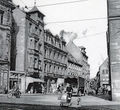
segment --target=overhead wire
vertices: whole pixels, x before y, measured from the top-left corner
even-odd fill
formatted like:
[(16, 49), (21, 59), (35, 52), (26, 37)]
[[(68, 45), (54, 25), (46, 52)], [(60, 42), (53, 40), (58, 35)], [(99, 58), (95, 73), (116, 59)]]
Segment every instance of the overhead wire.
[[(102, 18), (97, 18), (83, 19), (73, 20), (59, 21), (51, 22), (47, 22), (46, 25), (49, 24), (63, 23), (74, 22), (87, 21), (94, 20), (107, 19), (107, 17), (100, 17)], [(66, 2), (54, 3), (52, 4), (40, 5), (36, 7), (42, 7), (56, 5), (60, 5), (65, 4), (74, 3), (87, 1), (89, 0), (77, 0), (75, 1)], [(28, 6), (21, 0), (19, 0), (26, 6)], [(30, 8), (30, 7), (26, 7), (29, 8)], [(32, 8), (33, 7), (31, 7), (31, 8)]]
[[(49, 6), (58, 5), (68, 4), (81, 2), (87, 1), (89, 0), (75, 0), (77, 1), (64, 2), (55, 3), (42, 5), (38, 5), (37, 7), (45, 7)], [(31, 8), (33, 7), (29, 7), (27, 8)]]
[(47, 22), (46, 25), (49, 24), (53, 24), (62, 23), (75, 22), (85, 21), (98, 20), (104, 20), (102, 19), (106, 20), (108, 18), (106, 17), (100, 17), (98, 18), (94, 18), (84, 19), (72, 20), (60, 21), (51, 22)]
[[(108, 18), (106, 17), (99, 17), (101, 18), (96, 18), (82, 19), (73, 20), (59, 21), (51, 22), (47, 22), (46, 25), (48, 24), (52, 24), (65, 23), (78, 22), (85, 21), (98, 20), (104, 20)], [(75, 1), (66, 2), (54, 3), (52, 4), (40, 5), (36, 7), (43, 7), (57, 5), (61, 5), (66, 4), (77, 3), (87, 1), (89, 0), (77, 0)], [(105, 33), (106, 31), (102, 32), (89, 35), (82, 37), (76, 39), (79, 39), (86, 38), (86, 37), (99, 35)], [(20, 1), (26, 6), (26, 4), (21, 0)], [(29, 7), (27, 8), (31, 8), (33, 7)]]
[(93, 37), (97, 35), (105, 34), (107, 32), (105, 31), (97, 33), (94, 34), (86, 35), (85, 35), (82, 37), (76, 38), (78, 39), (87, 38), (91, 36), (93, 36)]

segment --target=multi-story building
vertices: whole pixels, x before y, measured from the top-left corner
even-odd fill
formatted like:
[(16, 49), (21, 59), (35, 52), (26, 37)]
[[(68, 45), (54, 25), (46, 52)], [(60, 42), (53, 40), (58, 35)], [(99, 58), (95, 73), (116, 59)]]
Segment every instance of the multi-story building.
[(109, 86), (109, 72), (108, 61), (108, 57), (101, 65), (99, 68), (99, 72), (100, 82), (100, 86), (103, 87), (104, 86), (105, 87)]
[[(88, 56), (86, 54), (85, 47), (81, 46), (81, 47), (76, 46), (72, 40), (71, 40), (69, 40), (68, 44), (66, 46), (67, 51), (73, 56), (80, 65), (82, 65), (81, 77), (80, 75), (79, 80), (78, 84), (79, 83), (82, 83), (78, 85), (83, 86), (81, 87), (85, 89), (83, 90), (87, 92), (89, 90), (89, 86), (90, 72), (90, 65), (88, 63)], [(74, 39), (73, 33), (71, 33), (73, 35), (70, 36), (70, 32), (69, 34), (68, 32), (68, 36), (67, 35), (67, 33), (65, 33), (65, 36), (64, 36), (64, 32), (63, 34), (63, 37), (69, 36), (71, 37), (70, 38), (73, 39)]]
[(13, 5), (11, 0), (0, 0), (0, 89), (6, 88), (7, 90), (8, 88), (8, 86), (9, 82), (8, 84), (9, 74), (10, 58), (10, 51), (11, 39), (11, 35), (12, 19), (12, 9), (14, 9), (14, 5)]
[(79, 83), (80, 78), (82, 78), (82, 65), (78, 63), (76, 59), (68, 52), (68, 59), (67, 70), (67, 74), (65, 76), (65, 83), (70, 83), (72, 86), (73, 87), (73, 91), (75, 94), (78, 93), (78, 88), (83, 86), (84, 88), (84, 83)]
[(85, 80), (85, 89), (83, 90), (86, 90), (87, 93), (89, 91), (89, 87), (90, 75), (90, 65), (88, 63), (88, 56), (86, 54), (85, 48), (86, 50), (86, 48), (82, 46), (79, 46), (80, 52), (81, 50), (82, 58), (81, 56), (82, 60), (82, 75)]
[(108, 53), (109, 65), (110, 77), (111, 93), (111, 97), (112, 95), (111, 99), (115, 101), (119, 101), (120, 103), (120, 36), (119, 38), (120, 34), (120, 10), (119, 6), (120, 4), (120, 0), (107, 0), (108, 6), (108, 33), (107, 37), (108, 49)]
[[(43, 66), (44, 52), (44, 44), (43, 40), (44, 34), (44, 23), (43, 18), (44, 20), (44, 14), (43, 14), (38, 10), (36, 6), (35, 6), (28, 12), (26, 12), (18, 7), (16, 7), (13, 11), (14, 26), (12, 38), (11, 60), (11, 64), (10, 79), (10, 88), (12, 88), (13, 87), (15, 82), (17, 82), (22, 92), (26, 92), (25, 91), (27, 88), (29, 83), (38, 82), (41, 80), (39, 79), (43, 80), (44, 76), (43, 72), (44, 64)], [(34, 83), (33, 90), (33, 92), (37, 92), (37, 87), (38, 83)]]
[(63, 83), (64, 81), (64, 77), (66, 73), (67, 67), (67, 57), (68, 53), (66, 51), (65, 47), (66, 43), (63, 38), (58, 36), (59, 35), (53, 35), (49, 30), (45, 30), (44, 43), (44, 69), (45, 79), (44, 77), (46, 84), (47, 82), (47, 92), (51, 91), (50, 90), (50, 87), (53, 85), (55, 85), (53, 89), (57, 89), (56, 88), (59, 83)]

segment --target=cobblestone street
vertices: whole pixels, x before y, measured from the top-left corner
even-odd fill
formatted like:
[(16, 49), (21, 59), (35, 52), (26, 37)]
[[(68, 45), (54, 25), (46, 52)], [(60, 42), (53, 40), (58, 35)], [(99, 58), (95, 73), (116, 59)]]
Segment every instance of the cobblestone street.
[[(60, 100), (58, 100), (58, 95), (40, 95), (42, 94), (35, 95), (31, 95), (27, 94), (29, 95), (22, 95), (22, 97), (20, 98), (7, 98), (7, 96), (5, 95), (1, 95), (0, 98), (0, 107), (6, 107), (6, 103), (9, 108), (13, 107), (12, 108), (21, 108), (21, 110), (28, 110), (29, 107), (29, 110), (32, 110), (30, 109), (34, 108), (33, 110), (61, 110), (60, 104)], [(76, 109), (81, 110), (119, 110), (120, 108), (120, 103), (111, 101), (109, 101), (99, 98), (91, 96), (82, 96), (81, 99), (80, 105), (77, 105), (77, 97), (73, 97), (72, 100), (72, 105), (69, 107), (67, 109), (69, 108), (71, 110), (72, 108), (72, 110)], [(64, 110), (65, 109), (63, 106), (62, 110)], [(2, 110), (1, 108), (0, 110)], [(5, 110), (7, 110), (6, 108)], [(11, 109), (13, 110), (15, 109)], [(16, 109), (18, 110), (20, 109)]]

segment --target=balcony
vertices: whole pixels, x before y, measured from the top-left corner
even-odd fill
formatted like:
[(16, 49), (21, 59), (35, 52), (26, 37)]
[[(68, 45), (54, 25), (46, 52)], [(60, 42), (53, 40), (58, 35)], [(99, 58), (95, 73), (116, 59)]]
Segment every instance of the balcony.
[(9, 30), (10, 30), (10, 27), (9, 26), (0, 24), (0, 29)]
[(34, 55), (39, 56), (39, 51), (35, 49), (29, 49), (29, 54), (33, 54)]

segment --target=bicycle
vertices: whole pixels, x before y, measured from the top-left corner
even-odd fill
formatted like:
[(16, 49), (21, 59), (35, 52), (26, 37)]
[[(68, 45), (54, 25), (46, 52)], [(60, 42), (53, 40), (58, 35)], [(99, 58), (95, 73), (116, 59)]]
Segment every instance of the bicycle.
[(7, 95), (8, 98), (13, 98), (11, 97), (20, 98), (21, 96), (21, 92), (18, 90), (15, 91), (11, 90), (10, 90)]

